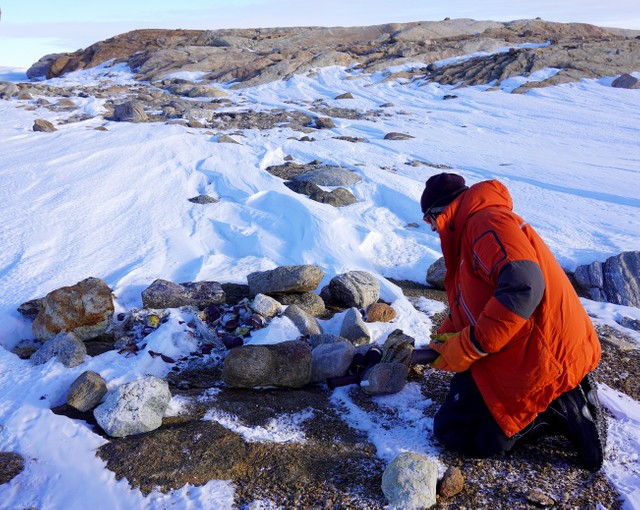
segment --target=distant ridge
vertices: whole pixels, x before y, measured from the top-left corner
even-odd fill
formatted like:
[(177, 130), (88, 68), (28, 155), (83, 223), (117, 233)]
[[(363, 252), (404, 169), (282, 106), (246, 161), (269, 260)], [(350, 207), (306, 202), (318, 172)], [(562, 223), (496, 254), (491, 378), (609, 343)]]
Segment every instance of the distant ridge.
[(609, 29), (587, 24), (547, 22), (539, 19), (503, 22), (457, 19), (435, 22), (420, 22), (359, 27), (315, 27), (209, 30), (169, 30), (149, 29), (132, 31), (94, 44), (85, 49), (70, 53), (46, 55), (26, 72), (31, 79), (56, 77), (79, 69), (90, 68), (108, 61), (125, 62), (137, 73), (137, 79), (154, 82), (178, 71), (206, 72), (205, 80), (216, 82), (235, 82), (237, 86), (250, 86), (282, 79), (320, 67), (335, 65), (360, 67), (368, 72), (408, 63), (428, 65), (439, 60), (482, 52), (491, 53), (501, 48), (518, 46), (524, 43), (550, 44), (540, 48), (528, 48), (515, 58), (507, 59), (500, 67), (473, 80), (463, 72), (455, 78), (462, 82), (485, 82), (502, 77), (531, 72), (549, 66), (563, 69), (554, 78), (554, 83), (573, 81), (585, 77), (611, 76), (640, 70), (640, 31)]

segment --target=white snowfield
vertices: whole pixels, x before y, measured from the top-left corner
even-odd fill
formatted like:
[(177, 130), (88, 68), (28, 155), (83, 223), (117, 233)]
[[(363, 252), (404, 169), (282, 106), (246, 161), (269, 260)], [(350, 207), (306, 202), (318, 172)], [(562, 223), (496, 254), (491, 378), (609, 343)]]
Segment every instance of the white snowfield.
[[(179, 282), (206, 280), (246, 283), (246, 274), (283, 265), (316, 264), (326, 272), (322, 287), (335, 275), (352, 270), (366, 270), (381, 280), (381, 298), (392, 303), (399, 315), (393, 323), (372, 325), (373, 341), (383, 341), (393, 329), (401, 328), (421, 345), (427, 343), (432, 313), (443, 305), (424, 299), (415, 308), (386, 277), (424, 282), (427, 267), (441, 256), (438, 237), (422, 222), (419, 201), (426, 180), (440, 170), (411, 161), (450, 166), (470, 183), (499, 178), (512, 192), (516, 211), (535, 227), (567, 269), (640, 247), (640, 91), (610, 88), (614, 77), (534, 90), (519, 96), (508, 92), (525, 78), (504, 84), (504, 90), (486, 91), (487, 86), (456, 89), (431, 84), (384, 81), (385, 74), (360, 75), (345, 68), (320, 68), (317, 74), (242, 90), (226, 89), (238, 109), (297, 108), (308, 113), (309, 101), (321, 99), (330, 105), (369, 111), (392, 102), (376, 120), (335, 119), (335, 129), (314, 131), (315, 142), (299, 142), (302, 133), (283, 128), (230, 134), (241, 144), (215, 143), (215, 136), (176, 125), (105, 122), (100, 99), (75, 98), (90, 120), (59, 125), (66, 114), (43, 109), (25, 110), (26, 101), (0, 101), (0, 346), (0, 443), (0, 451), (14, 451), (26, 458), (27, 469), (0, 489), (0, 508), (86, 509), (137, 508), (232, 508), (234, 488), (230, 482), (213, 480), (203, 487), (186, 487), (168, 494), (156, 492), (146, 497), (110, 472), (93, 451), (105, 442), (82, 422), (55, 415), (49, 409), (63, 403), (70, 383), (85, 370), (97, 371), (112, 388), (146, 374), (165, 375), (168, 364), (148, 356), (127, 358), (110, 351), (69, 370), (54, 362), (35, 367), (8, 351), (22, 339), (31, 337), (31, 324), (15, 310), (21, 303), (92, 276), (104, 279), (115, 290), (117, 312), (141, 306), (140, 294), (156, 277)], [(385, 424), (362, 413), (341, 388), (331, 398), (346, 409), (344, 417), (352, 426), (365, 429), (385, 461), (408, 449), (436, 458), (439, 447), (427, 439), (431, 424), (420, 411), (431, 402), (411, 383), (399, 394), (379, 401), (394, 408), (401, 424)], [(640, 508), (640, 404), (605, 386), (601, 398), (612, 414), (605, 472), (624, 497), (626, 508)], [(288, 154), (301, 164), (316, 160), (354, 170), (364, 179), (350, 188), (360, 202), (340, 209), (320, 204), (288, 189), (282, 180), (264, 171), (267, 166), (281, 164)], [(252, 431), (232, 416), (207, 416), (255, 441), (305, 441), (296, 424), (305, 416), (276, 421), (267, 428)], [(181, 312), (174, 310), (168, 323), (148, 337), (148, 348), (173, 356), (189, 353), (192, 343), (176, 341)], [(621, 315), (640, 320), (640, 309), (582, 301), (595, 319), (622, 330), (640, 344), (640, 335), (615, 323)], [(132, 74), (122, 66), (98, 68), (53, 80), (52, 84), (89, 84), (97, 80), (132, 81)], [(296, 333), (286, 324), (276, 322), (255, 341), (278, 342)], [(33, 132), (32, 124), (39, 117), (58, 125), (55, 133)], [(202, 194), (216, 196), (219, 204), (195, 205), (187, 199)], [(405, 141), (383, 140), (392, 131), (410, 134), (415, 138)], [(0, 79), (21, 79), (19, 71), (0, 69)], [(332, 138), (341, 135), (366, 138), (369, 143), (352, 143)], [(339, 317), (323, 324), (327, 332), (338, 333)], [(334, 101), (334, 97), (351, 91), (353, 100)], [(171, 412), (179, 412), (180, 401), (171, 403)], [(555, 70), (528, 78), (543, 79)]]

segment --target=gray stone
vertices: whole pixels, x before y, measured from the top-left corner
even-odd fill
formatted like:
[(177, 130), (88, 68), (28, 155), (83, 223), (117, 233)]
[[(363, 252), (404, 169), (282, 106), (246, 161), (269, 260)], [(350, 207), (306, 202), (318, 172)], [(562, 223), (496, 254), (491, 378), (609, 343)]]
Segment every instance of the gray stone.
[(427, 283), (433, 287), (440, 290), (444, 290), (444, 283), (446, 272), (446, 268), (445, 264), (444, 257), (441, 257), (428, 267), (426, 278)]
[(19, 93), (19, 89), (17, 85), (11, 82), (6, 82), (2, 81), (4, 82), (0, 82), (0, 99), (7, 100), (11, 99), (11, 98)]
[(217, 143), (240, 144), (240, 142), (239, 142), (230, 136), (225, 134), (222, 135), (218, 136), (216, 140)]
[(198, 97), (213, 98), (221, 98), (228, 97), (228, 94), (224, 91), (215, 87), (205, 86), (199, 85), (201, 86), (195, 86), (190, 88), (185, 95), (192, 98)]
[(114, 106), (113, 120), (123, 122), (145, 122), (149, 120), (147, 115), (144, 110), (144, 103), (137, 101), (129, 101), (122, 104), (116, 105)]
[(215, 203), (219, 202), (220, 201), (216, 198), (208, 195), (199, 195), (195, 197), (193, 197), (188, 199), (188, 201), (193, 203), (203, 205)]
[(415, 339), (410, 336), (405, 334), (401, 329), (396, 329), (390, 334), (388, 336), (383, 346), (383, 351), (382, 362), (404, 363), (408, 368), (411, 364), (414, 347), (415, 343)]
[(107, 387), (103, 378), (98, 374), (92, 371), (85, 371), (71, 384), (66, 397), (67, 404), (81, 412), (88, 412), (98, 405), (107, 392)]
[(63, 332), (44, 343), (42, 347), (31, 356), (30, 360), (35, 365), (39, 365), (47, 363), (50, 359), (55, 358), (65, 366), (71, 368), (84, 362), (87, 352), (84, 344), (75, 334), (67, 332)]
[(350, 186), (359, 183), (363, 178), (357, 173), (353, 171), (339, 167), (332, 167), (321, 167), (293, 177), (293, 180), (298, 181), (308, 181), (313, 182), (319, 186)]
[(304, 311), (313, 316), (316, 317), (323, 315), (326, 309), (323, 299), (319, 295), (312, 292), (305, 292), (303, 293), (296, 293), (278, 294), (275, 296), (279, 302), (285, 305), (296, 305)]
[(276, 387), (299, 388), (311, 382), (311, 371), (312, 359), (311, 348), (306, 342), (295, 340), (275, 344), (265, 345), (250, 345), (240, 346), (230, 350), (224, 361), (222, 376), (223, 380), (228, 386), (237, 388)]
[(579, 266), (574, 273), (577, 287), (588, 298), (597, 301), (603, 301), (627, 306), (640, 307), (640, 251), (630, 251), (608, 258), (604, 263), (594, 262), (588, 265)]
[(317, 202), (328, 204), (334, 207), (344, 207), (358, 202), (357, 198), (348, 190), (344, 188), (338, 188), (329, 192), (322, 190), (317, 191), (308, 196), (309, 198)]
[(94, 409), (93, 413), (99, 426), (111, 437), (123, 437), (151, 431), (161, 427), (162, 419), (171, 399), (168, 383), (162, 379), (154, 376), (146, 376), (145, 378), (133, 381), (119, 387), (108, 395), (104, 403)]
[(251, 294), (256, 295), (260, 293), (265, 294), (272, 294), (292, 292), (303, 292), (315, 290), (324, 276), (324, 271), (317, 266), (309, 265), (298, 265), (296, 266), (282, 266), (271, 270), (251, 273), (247, 277), (247, 279)]
[(225, 302), (225, 293), (221, 285), (217, 282), (208, 281), (198, 282), (176, 283), (161, 279), (157, 279), (146, 289), (142, 293), (142, 300), (144, 308), (154, 308), (158, 309), (171, 308), (178, 308), (182, 306), (194, 306), (199, 308), (203, 308), (210, 305), (220, 304)]
[(303, 194), (309, 196), (319, 192), (323, 191), (318, 185), (313, 182), (307, 181), (299, 181), (294, 180), (290, 181), (287, 181), (283, 184), (296, 193)]
[(341, 341), (330, 343), (324, 343), (316, 347), (312, 351), (312, 382), (322, 382), (329, 378), (341, 376), (346, 373), (353, 359), (355, 352), (355, 347), (349, 341), (341, 340)]
[(46, 340), (52, 338), (60, 332), (72, 332), (82, 341), (96, 337), (104, 333), (113, 321), (114, 306), (112, 291), (102, 279), (90, 277), (72, 286), (60, 288), (49, 293), (43, 298), (39, 312), (32, 325), (32, 330), (35, 337), (42, 340)]
[(296, 305), (289, 305), (283, 314), (293, 322), (300, 332), (304, 336), (322, 333), (322, 329), (316, 318), (306, 312)]
[(402, 390), (405, 386), (408, 373), (408, 366), (403, 363), (383, 363), (382, 362), (373, 366), (367, 373), (361, 383), (361, 387), (364, 392), (371, 395), (390, 394), (396, 393)]
[(414, 138), (416, 138), (412, 136), (407, 134), (396, 132), (389, 132), (391, 133), (387, 133), (384, 137), (385, 140), (409, 140)]
[(35, 119), (32, 129), (36, 132), (53, 132), (57, 130), (54, 125), (50, 122), (44, 119)]
[(438, 476), (438, 466), (434, 461), (416, 453), (410, 452), (403, 452), (393, 459), (385, 470), (382, 477), (382, 490), (392, 509), (413, 510), (420, 510), (434, 506), (436, 502), (436, 491)]
[(376, 278), (368, 272), (360, 271), (352, 271), (333, 277), (329, 284), (331, 295), (334, 299), (348, 307), (366, 308), (370, 304), (377, 302), (380, 296), (380, 285)]
[(352, 306), (345, 314), (341, 327), (340, 336), (348, 340), (355, 345), (364, 345), (370, 343), (370, 333), (358, 309)]
[(351, 93), (347, 92), (339, 95), (336, 97), (335, 98), (336, 100), (353, 99), (354, 99), (354, 97)]
[(315, 348), (320, 345), (325, 344), (345, 341), (346, 339), (340, 336), (331, 334), (313, 334), (309, 336), (308, 341), (312, 348)]
[(611, 86), (615, 88), (637, 89), (640, 88), (640, 80), (631, 75), (627, 73), (620, 76), (613, 81)]
[(277, 300), (271, 297), (264, 294), (257, 294), (254, 299), (250, 307), (257, 313), (268, 319), (272, 318), (281, 313), (283, 307), (281, 303)]

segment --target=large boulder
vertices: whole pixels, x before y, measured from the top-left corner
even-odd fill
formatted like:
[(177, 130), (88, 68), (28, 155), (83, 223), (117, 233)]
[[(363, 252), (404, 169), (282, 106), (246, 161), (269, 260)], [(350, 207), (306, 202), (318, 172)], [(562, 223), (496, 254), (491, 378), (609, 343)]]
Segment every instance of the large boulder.
[(617, 78), (612, 82), (612, 87), (617, 88), (637, 89), (640, 88), (640, 80), (629, 74), (625, 73)]
[(367, 372), (366, 376), (361, 383), (362, 390), (366, 393), (371, 395), (390, 394), (396, 393), (400, 391), (404, 388), (409, 370), (406, 364), (397, 362), (393, 363), (387, 363), (383, 362), (375, 365)]
[(392, 509), (415, 510), (422, 510), (436, 505), (436, 494), (438, 475), (438, 467), (435, 462), (421, 455), (411, 452), (403, 452), (393, 459), (384, 472), (382, 478), (382, 489)]
[(269, 296), (262, 294), (257, 294), (254, 299), (250, 307), (257, 313), (268, 319), (272, 318), (281, 313), (283, 308), (282, 303), (275, 299)]
[(309, 265), (297, 265), (295, 266), (283, 266), (270, 270), (250, 273), (247, 277), (250, 292), (254, 295), (261, 293), (264, 294), (273, 294), (293, 292), (303, 292), (315, 290), (324, 276), (324, 271), (317, 266)]
[(199, 308), (203, 308), (212, 305), (220, 304), (225, 302), (225, 292), (220, 283), (211, 281), (176, 283), (160, 279), (156, 279), (149, 287), (142, 292), (142, 303), (145, 308), (154, 308), (158, 309), (171, 308), (178, 308), (182, 306), (194, 306)]
[(321, 189), (309, 195), (309, 198), (317, 202), (330, 205), (334, 207), (344, 207), (358, 202), (357, 198), (348, 190), (345, 188), (340, 187), (329, 191), (330, 192)]
[(329, 283), (330, 292), (332, 297), (347, 307), (365, 308), (379, 299), (380, 295), (380, 285), (376, 278), (368, 272), (360, 271), (351, 271), (349, 272), (335, 276)]
[(608, 258), (603, 264), (597, 261), (587, 265), (578, 266), (574, 274), (575, 280), (578, 287), (587, 298), (597, 301), (603, 301), (627, 306), (640, 307), (640, 251), (630, 251)]
[(35, 365), (46, 364), (49, 360), (54, 358), (65, 366), (70, 368), (78, 365), (84, 362), (87, 352), (85, 344), (72, 333), (68, 332), (63, 332), (44, 343), (30, 358), (31, 362)]
[(224, 361), (222, 376), (223, 380), (228, 386), (238, 388), (273, 387), (299, 388), (311, 382), (312, 355), (310, 346), (306, 342), (295, 340), (275, 344), (239, 346), (229, 351)]
[(147, 377), (124, 384), (108, 395), (104, 403), (94, 409), (94, 415), (98, 424), (110, 437), (122, 437), (151, 431), (161, 427), (162, 419), (171, 399), (168, 383), (162, 379), (154, 376)]
[(96, 337), (104, 333), (113, 321), (114, 308), (112, 291), (103, 280), (91, 277), (84, 280), (72, 286), (60, 288), (49, 293), (43, 299), (38, 313), (32, 325), (32, 330), (35, 337), (42, 340), (48, 340), (62, 332), (73, 332), (77, 338), (83, 341)]

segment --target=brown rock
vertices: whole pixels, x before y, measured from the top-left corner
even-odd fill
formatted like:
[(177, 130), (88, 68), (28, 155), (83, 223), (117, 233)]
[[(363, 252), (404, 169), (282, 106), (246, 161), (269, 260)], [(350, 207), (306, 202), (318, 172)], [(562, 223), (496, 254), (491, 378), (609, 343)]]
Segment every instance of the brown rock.
[(54, 125), (50, 122), (44, 119), (36, 119), (33, 125), (33, 131), (40, 132), (53, 132), (57, 130)]
[(390, 306), (384, 303), (373, 303), (367, 308), (366, 313), (366, 322), (389, 322), (396, 318), (396, 311)]
[(458, 494), (463, 490), (465, 481), (460, 469), (456, 467), (449, 467), (446, 471), (440, 483), (439, 495), (446, 498), (450, 498)]
[(83, 341), (103, 334), (112, 322), (114, 310), (113, 298), (111, 290), (104, 281), (92, 277), (84, 280), (72, 286), (60, 288), (49, 293), (42, 301), (42, 306), (32, 326), (33, 333), (36, 338), (43, 340), (51, 339), (61, 332), (73, 332), (77, 338)]
[(23, 471), (25, 466), (24, 458), (18, 454), (11, 452), (0, 452), (0, 485), (8, 483), (10, 481)]

